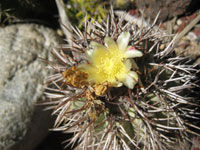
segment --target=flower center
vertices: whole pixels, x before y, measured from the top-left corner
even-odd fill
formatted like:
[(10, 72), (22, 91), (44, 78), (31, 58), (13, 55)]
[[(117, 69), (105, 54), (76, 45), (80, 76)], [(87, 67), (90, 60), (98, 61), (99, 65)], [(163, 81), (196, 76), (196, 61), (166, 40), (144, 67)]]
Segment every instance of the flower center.
[(94, 53), (93, 58), (93, 64), (97, 69), (96, 75), (97, 83), (103, 83), (107, 81), (107, 82), (112, 83), (116, 82), (116, 79), (122, 78), (126, 72), (126, 70), (125, 66), (123, 62), (124, 55), (117, 49), (111, 49), (108, 51), (102, 50), (98, 50)]

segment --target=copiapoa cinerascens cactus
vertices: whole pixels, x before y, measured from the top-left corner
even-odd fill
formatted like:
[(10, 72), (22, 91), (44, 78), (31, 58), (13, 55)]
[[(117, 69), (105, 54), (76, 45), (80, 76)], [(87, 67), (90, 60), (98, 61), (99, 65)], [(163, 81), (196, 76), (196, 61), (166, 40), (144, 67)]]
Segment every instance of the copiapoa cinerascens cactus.
[(75, 149), (116, 150), (130, 150), (134, 149), (151, 150), (166, 150), (173, 149), (175, 144), (190, 143), (190, 139), (191, 135), (199, 135), (199, 129), (198, 125), (200, 116), (198, 112), (200, 108), (198, 96), (198, 70), (196, 65), (191, 65), (191, 59), (175, 55), (173, 48), (173, 40), (163, 49), (160, 48), (162, 44), (166, 44), (166, 40), (169, 36), (153, 25), (145, 27), (140, 26), (124, 21), (123, 18), (115, 18), (112, 11), (106, 22), (85, 21), (85, 31), (81, 32), (78, 28), (73, 27), (73, 40), (69, 43), (51, 51), (57, 60), (57, 63), (52, 62), (48, 62), (50, 69), (54, 70), (55, 74), (48, 77), (48, 85), (46, 89), (46, 93), (49, 99), (50, 108), (54, 108), (54, 113), (57, 117), (55, 124), (55, 130), (59, 130), (68, 133), (73, 133), (74, 135), (70, 140), (70, 144), (76, 144)]

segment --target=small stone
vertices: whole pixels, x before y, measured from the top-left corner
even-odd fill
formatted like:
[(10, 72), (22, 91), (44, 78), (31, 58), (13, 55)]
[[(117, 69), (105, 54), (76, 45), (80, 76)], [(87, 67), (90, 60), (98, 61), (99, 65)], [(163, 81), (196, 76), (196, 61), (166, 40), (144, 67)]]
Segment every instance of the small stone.
[(182, 20), (180, 19), (177, 20), (177, 25), (181, 25), (182, 24)]
[(187, 39), (191, 41), (194, 41), (198, 38), (194, 32), (189, 32), (186, 36)]

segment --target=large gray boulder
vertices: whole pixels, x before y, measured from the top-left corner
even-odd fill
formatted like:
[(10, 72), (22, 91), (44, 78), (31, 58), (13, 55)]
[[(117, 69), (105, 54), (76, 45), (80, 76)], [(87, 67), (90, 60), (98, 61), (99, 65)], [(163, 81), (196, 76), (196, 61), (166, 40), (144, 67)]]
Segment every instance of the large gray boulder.
[(32, 24), (19, 24), (15, 25), (8, 26), (4, 28), (0, 28), (0, 150), (31, 150), (46, 136), (49, 127), (51, 127), (53, 121), (50, 115), (51, 111), (42, 111), (43, 107), (37, 105), (40, 101), (45, 100), (44, 91), (43, 84), (44, 86), (44, 79), (49, 73), (45, 67), (45, 64), (38, 57), (49, 59), (51, 58), (50, 50), (57, 45), (61, 41), (54, 31), (48, 28), (44, 27), (40, 25)]

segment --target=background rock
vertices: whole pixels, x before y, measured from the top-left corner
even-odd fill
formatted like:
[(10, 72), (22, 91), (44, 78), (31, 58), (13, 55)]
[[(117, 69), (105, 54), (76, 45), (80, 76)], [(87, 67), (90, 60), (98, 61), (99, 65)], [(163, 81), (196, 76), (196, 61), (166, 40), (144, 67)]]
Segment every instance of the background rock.
[(52, 124), (52, 119), (50, 116), (50, 111), (42, 112), (43, 106), (35, 106), (40, 100), (44, 100), (45, 96), (43, 94), (44, 89), (43, 88), (44, 79), (49, 73), (45, 68), (45, 64), (39, 60), (39, 57), (45, 58), (50, 60), (51, 58), (50, 50), (55, 46), (61, 41), (54, 31), (48, 28), (39, 25), (33, 24), (20, 24), (8, 26), (4, 28), (0, 28), (0, 65), (1, 63), (0, 72), (0, 141), (0, 150), (8, 150), (12, 149), (17, 150), (31, 150), (44, 138), (47, 133), (48, 129)]
[(146, 17), (151, 17), (149, 18), (154, 19), (159, 11), (160, 9), (161, 11), (161, 12), (159, 16), (159, 21), (164, 21), (171, 18), (175, 16), (183, 15), (185, 13), (194, 11), (199, 8), (199, 0), (166, 0), (135, 0), (137, 8), (144, 10), (144, 15), (146, 15)]

